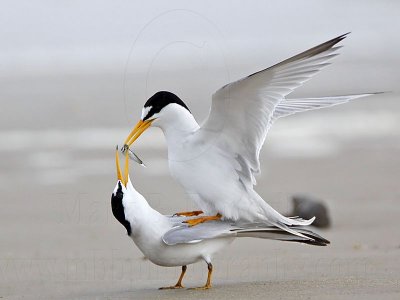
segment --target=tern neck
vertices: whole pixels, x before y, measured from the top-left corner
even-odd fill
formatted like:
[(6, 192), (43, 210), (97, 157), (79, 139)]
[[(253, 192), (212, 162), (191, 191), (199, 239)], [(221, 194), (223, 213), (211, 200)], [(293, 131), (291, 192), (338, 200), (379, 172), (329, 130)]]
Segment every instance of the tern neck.
[(171, 112), (169, 117), (158, 125), (162, 130), (165, 136), (167, 141), (168, 147), (176, 145), (180, 145), (185, 142), (185, 140), (200, 128), (198, 124), (192, 114), (187, 110), (182, 108)]
[(133, 236), (141, 233), (144, 227), (150, 223), (154, 222), (154, 224), (165, 224), (166, 220), (166, 217), (155, 210), (150, 206), (146, 200), (140, 193), (135, 190), (130, 181), (129, 181), (127, 185), (127, 193), (123, 200), (124, 211), (125, 215), (125, 219), (130, 223)]

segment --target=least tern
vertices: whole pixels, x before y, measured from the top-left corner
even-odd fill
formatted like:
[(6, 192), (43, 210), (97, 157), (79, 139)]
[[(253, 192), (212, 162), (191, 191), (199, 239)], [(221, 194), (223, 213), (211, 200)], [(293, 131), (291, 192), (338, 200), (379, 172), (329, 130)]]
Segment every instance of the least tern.
[(291, 234), (273, 226), (267, 227), (262, 224), (236, 224), (226, 221), (215, 221), (202, 224), (192, 227), (185, 223), (191, 217), (171, 216), (162, 215), (151, 207), (143, 196), (133, 187), (129, 174), (129, 155), (125, 159), (124, 173), (121, 171), (117, 148), (116, 155), (117, 182), (111, 197), (111, 204), (113, 215), (125, 228), (128, 235), (145, 256), (156, 265), (168, 267), (181, 266), (182, 271), (177, 283), (172, 286), (164, 287), (159, 289), (176, 289), (183, 288), (182, 281), (185, 274), (187, 265), (202, 261), (207, 262), (208, 274), (206, 284), (198, 289), (207, 289), (211, 287), (211, 278), (213, 269), (212, 258), (214, 254), (231, 243), (238, 237), (250, 237), (298, 242), (314, 245), (323, 246), (328, 245), (329, 241), (307, 229), (300, 227), (292, 227), (295, 231), (301, 233), (303, 237)]
[(337, 52), (342, 46), (334, 46), (348, 35), (344, 34), (283, 61), (268, 68), (226, 85), (215, 92), (212, 97), (212, 103), (209, 115), (201, 126), (197, 123), (186, 104), (177, 96), (170, 92), (164, 91), (158, 92), (147, 100), (143, 108), (141, 118), (129, 135), (122, 150), (126, 151), (143, 132), (151, 126), (161, 128), (167, 140), (169, 168), (172, 175), (183, 187), (206, 216), (189, 221), (193, 225), (209, 220), (215, 220), (222, 216), (226, 219), (264, 222), (290, 231), (288, 226), (297, 225), (310, 225), (314, 219), (305, 220), (298, 218), (289, 218), (282, 215), (265, 202), (253, 187), (257, 183), (254, 176), (260, 172), (259, 154), (269, 129), (275, 120), (296, 113), (335, 105), (373, 94), (363, 94), (315, 98), (289, 99), (285, 97), (329, 64), (330, 60), (339, 54)]

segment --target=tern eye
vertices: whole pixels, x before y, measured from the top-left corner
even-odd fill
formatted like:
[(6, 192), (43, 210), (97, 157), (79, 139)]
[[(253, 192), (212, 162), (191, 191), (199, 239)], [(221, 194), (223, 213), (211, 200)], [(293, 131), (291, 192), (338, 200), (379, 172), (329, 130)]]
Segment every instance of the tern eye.
[(152, 111), (153, 106), (145, 106), (144, 108), (143, 106), (142, 112), (141, 119), (144, 121), (151, 117), (152, 113), (153, 115), (153, 109)]

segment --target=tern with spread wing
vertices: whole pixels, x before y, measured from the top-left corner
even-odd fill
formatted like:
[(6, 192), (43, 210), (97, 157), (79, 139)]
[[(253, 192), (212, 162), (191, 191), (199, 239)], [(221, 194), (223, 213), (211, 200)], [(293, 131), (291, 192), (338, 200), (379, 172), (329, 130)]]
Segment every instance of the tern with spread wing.
[(305, 220), (298, 218), (289, 218), (282, 215), (270, 206), (253, 188), (256, 183), (254, 176), (260, 172), (259, 155), (269, 129), (276, 119), (296, 113), (335, 105), (372, 94), (362, 94), (342, 96), (333, 96), (318, 98), (290, 99), (286, 98), (290, 93), (328, 65), (330, 60), (338, 55), (338, 51), (341, 47), (336, 45), (348, 35), (344, 34), (261, 71), (226, 85), (214, 93), (209, 116), (201, 126), (197, 123), (186, 104), (177, 96), (170, 92), (162, 91), (155, 94), (145, 103), (140, 120), (126, 139), (123, 151), (127, 151), (136, 139), (150, 126), (161, 128), (167, 140), (169, 166), (171, 174), (184, 188), (201, 210), (183, 215), (196, 215), (204, 212), (205, 216), (187, 221), (192, 225), (221, 218), (232, 220), (243, 220), (251, 222), (261, 222), (279, 227), (295, 234), (289, 226), (302, 226), (311, 224), (314, 219)]
[(303, 236), (294, 235), (276, 227), (253, 223), (241, 224), (220, 220), (206, 223), (193, 227), (183, 223), (192, 217), (170, 216), (162, 215), (151, 207), (146, 200), (133, 186), (129, 176), (129, 155), (125, 159), (124, 173), (121, 169), (117, 149), (116, 153), (117, 183), (111, 197), (111, 204), (113, 215), (125, 228), (127, 233), (145, 256), (154, 264), (167, 267), (182, 266), (182, 272), (177, 283), (172, 286), (165, 287), (160, 289), (176, 289), (183, 288), (182, 281), (185, 274), (187, 265), (202, 261), (207, 262), (208, 272), (206, 284), (198, 289), (207, 289), (211, 287), (211, 277), (213, 269), (212, 258), (215, 253), (227, 246), (237, 237), (250, 237), (297, 242), (320, 246), (328, 245), (329, 241), (305, 228), (295, 226), (291, 229)]

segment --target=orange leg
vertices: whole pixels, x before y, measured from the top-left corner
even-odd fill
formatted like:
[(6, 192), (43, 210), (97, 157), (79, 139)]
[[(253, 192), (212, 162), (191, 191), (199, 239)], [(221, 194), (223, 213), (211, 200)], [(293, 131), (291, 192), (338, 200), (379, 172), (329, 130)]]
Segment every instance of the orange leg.
[(188, 226), (194, 226), (200, 224), (204, 222), (216, 220), (218, 220), (222, 218), (222, 215), (218, 213), (217, 215), (213, 216), (206, 216), (197, 218), (184, 221), (183, 223), (186, 223), (190, 225)]
[(189, 211), (187, 212), (179, 212), (174, 214), (173, 216), (186, 216), (188, 217), (193, 216), (197, 216), (204, 213), (202, 212), (204, 211)]
[(177, 283), (173, 286), (163, 287), (158, 288), (161, 290), (170, 289), (180, 289), (185, 287), (182, 284), (182, 280), (186, 272), (187, 268), (187, 266), (185, 265), (183, 266), (182, 267), (182, 271)]
[(201, 287), (192, 288), (190, 289), (199, 290), (204, 290), (209, 289), (213, 286), (211, 284), (211, 280), (213, 269), (213, 267), (211, 263), (208, 263), (208, 273), (207, 280), (205, 285)]

